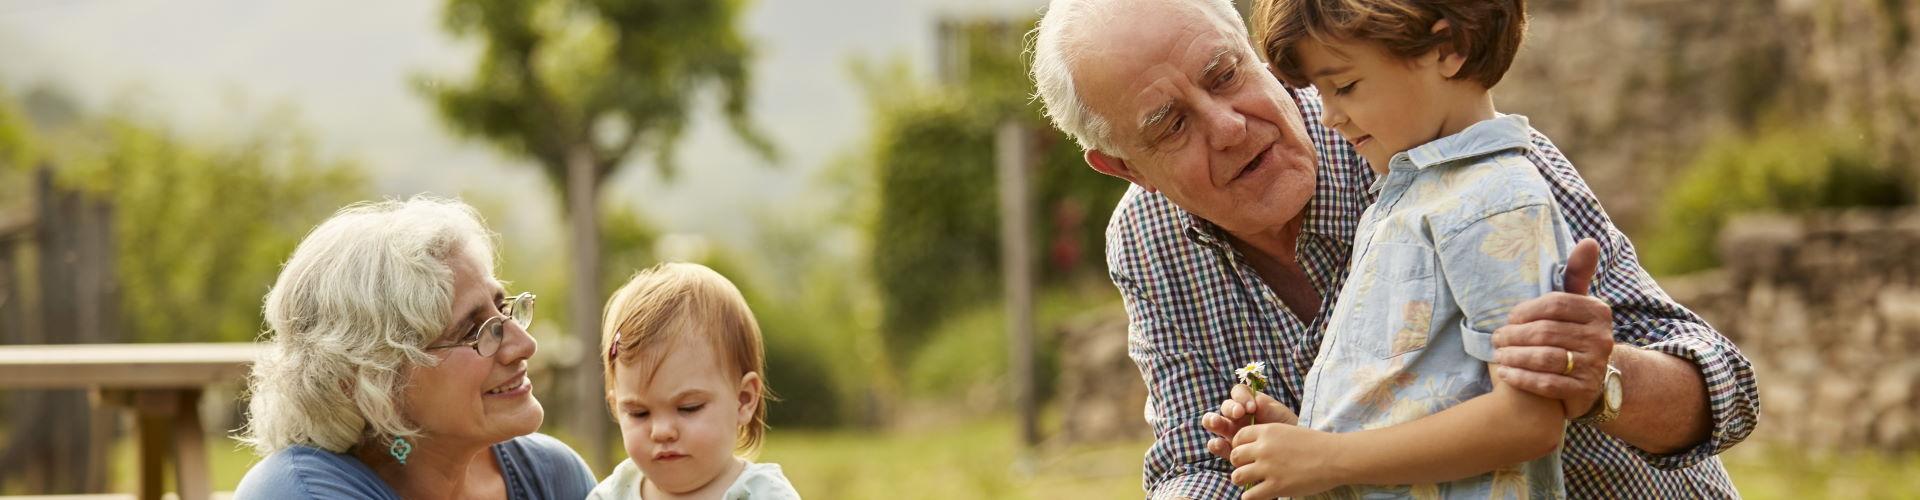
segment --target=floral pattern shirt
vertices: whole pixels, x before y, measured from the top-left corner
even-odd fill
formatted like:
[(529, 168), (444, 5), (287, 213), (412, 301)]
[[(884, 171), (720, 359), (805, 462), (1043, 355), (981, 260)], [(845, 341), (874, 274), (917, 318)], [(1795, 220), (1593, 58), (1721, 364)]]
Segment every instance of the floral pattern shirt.
[[(1479, 122), (1464, 130), (1393, 156), (1387, 174), (1375, 183), (1379, 200), (1364, 212), (1356, 231), (1351, 268), (1320, 346), (1320, 355), (1307, 375), (1300, 425), (1334, 433), (1389, 427), (1419, 419), (1491, 391), (1492, 331), (1505, 324), (1513, 306), (1554, 290), (1573, 241), (1544, 178), (1522, 153), (1530, 147), (1527, 120), (1515, 114)], [(1436, 485), (1344, 486), (1327, 493), (1328, 497), (1365, 497), (1380, 493), (1424, 498), (1564, 498), (1558, 453), (1487, 474)]]

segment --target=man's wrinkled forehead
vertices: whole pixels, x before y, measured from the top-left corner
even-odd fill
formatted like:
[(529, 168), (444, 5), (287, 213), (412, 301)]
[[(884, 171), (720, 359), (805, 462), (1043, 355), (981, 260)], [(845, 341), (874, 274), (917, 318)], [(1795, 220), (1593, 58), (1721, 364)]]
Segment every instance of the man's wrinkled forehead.
[[(1167, 78), (1198, 82), (1209, 69), (1232, 57), (1252, 54), (1250, 44), (1230, 22), (1237, 22), (1203, 3), (1205, 0), (1146, 1), (1118, 0), (1127, 4), (1117, 6), (1108, 22), (1092, 28), (1099, 31), (1087, 37), (1086, 56), (1077, 61), (1075, 73), (1097, 77), (1110, 94), (1107, 102), (1093, 104), (1100, 112), (1114, 121), (1120, 132), (1126, 132), (1172, 97), (1163, 86)], [(1143, 105), (1142, 99), (1155, 102)]]
[(1124, 33), (1132, 31), (1121, 26), (1136, 26), (1149, 23), (1168, 23), (1179, 28), (1203, 31), (1228, 39), (1249, 43), (1244, 30), (1245, 22), (1229, 7), (1212, 5), (1216, 0), (1111, 0), (1115, 3), (1103, 25), (1092, 29), (1115, 30)]

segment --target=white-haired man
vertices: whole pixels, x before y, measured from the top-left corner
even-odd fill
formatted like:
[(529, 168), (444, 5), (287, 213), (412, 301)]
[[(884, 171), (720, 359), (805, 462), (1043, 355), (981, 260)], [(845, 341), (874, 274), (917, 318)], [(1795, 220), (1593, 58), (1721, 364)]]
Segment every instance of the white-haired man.
[[(1372, 195), (1373, 173), (1343, 139), (1320, 123), (1320, 97), (1311, 89), (1286, 89), (1271, 75), (1248, 41), (1245, 25), (1228, 0), (1053, 0), (1035, 33), (1033, 73), (1038, 93), (1055, 125), (1082, 143), (1091, 168), (1133, 183), (1109, 224), (1107, 254), (1111, 278), (1128, 303), (1130, 351), (1149, 387), (1147, 417), (1157, 437), (1145, 460), (1145, 486), (1151, 498), (1223, 498), (1239, 494), (1227, 470), (1232, 444), (1263, 432), (1247, 418), (1288, 426), (1346, 271), (1355, 228)], [(1716, 454), (1746, 438), (1757, 420), (1758, 399), (1749, 363), (1727, 339), (1665, 295), (1638, 265), (1632, 247), (1610, 221), (1579, 175), (1551, 143), (1536, 133), (1529, 156), (1540, 167), (1577, 238), (1585, 238), (1568, 264), (1566, 290), (1520, 304), (1494, 338), (1501, 379), (1523, 390), (1561, 401), (1572, 415), (1586, 415), (1568, 427), (1564, 465), (1568, 493), (1574, 497), (1737, 497)], [(1284, 446), (1238, 450), (1249, 460), (1338, 460), (1338, 451)], [(1258, 401), (1233, 381), (1233, 369), (1257, 360), (1273, 367), (1271, 386)]]

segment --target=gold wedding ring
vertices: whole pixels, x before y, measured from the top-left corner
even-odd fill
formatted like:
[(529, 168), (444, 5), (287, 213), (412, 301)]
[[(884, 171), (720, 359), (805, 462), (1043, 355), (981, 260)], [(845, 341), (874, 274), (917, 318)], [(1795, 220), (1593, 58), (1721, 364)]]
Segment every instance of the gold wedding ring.
[(1566, 364), (1562, 374), (1570, 376), (1574, 370), (1575, 366), (1574, 355), (1572, 351), (1568, 350), (1566, 353)]

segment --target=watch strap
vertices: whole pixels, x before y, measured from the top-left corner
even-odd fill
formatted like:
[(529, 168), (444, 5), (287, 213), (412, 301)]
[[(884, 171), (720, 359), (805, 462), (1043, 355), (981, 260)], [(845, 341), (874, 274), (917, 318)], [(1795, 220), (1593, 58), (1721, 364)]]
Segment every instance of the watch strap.
[(1608, 364), (1606, 375), (1602, 382), (1600, 397), (1596, 399), (1592, 408), (1585, 414), (1575, 419), (1576, 422), (1591, 425), (1597, 425), (1607, 423), (1619, 417), (1618, 407), (1620, 402), (1611, 402), (1607, 401), (1610, 391), (1605, 387), (1609, 383), (1619, 383), (1620, 370)]

